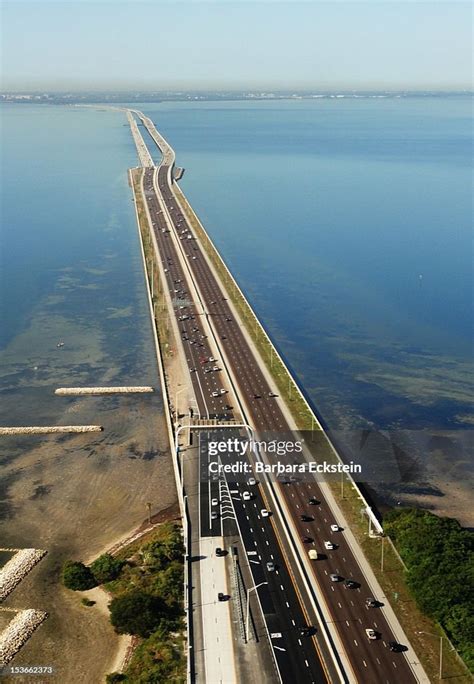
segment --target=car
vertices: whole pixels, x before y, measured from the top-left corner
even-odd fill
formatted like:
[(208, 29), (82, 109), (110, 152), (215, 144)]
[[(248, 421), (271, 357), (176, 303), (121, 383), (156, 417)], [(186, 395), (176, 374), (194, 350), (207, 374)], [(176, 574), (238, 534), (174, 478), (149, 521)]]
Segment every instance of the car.
[(232, 319), (228, 317), (225, 319), (227, 322), (231, 322), (232, 320)]
[(376, 599), (370, 597), (366, 599), (365, 604), (367, 608), (373, 608), (378, 607), (378, 603), (376, 600)]
[(269, 517), (269, 512), (268, 510), (264, 508), (263, 510), (262, 508), (260, 512), (262, 517)]
[(256, 482), (255, 478), (251, 477), (247, 480), (248, 485), (252, 486), (256, 484)]
[(340, 529), (338, 525), (336, 524), (331, 524), (330, 529), (334, 532), (338, 532)]
[(213, 371), (217, 372), (221, 370), (218, 366), (214, 366), (212, 367), (212, 371)]
[(218, 516), (218, 515), (216, 511), (212, 511), (211, 514), (211, 520), (216, 520)]
[(233, 409), (233, 406), (226, 404), (224, 407), (224, 409), (229, 411)]
[(389, 650), (392, 652), (401, 652), (408, 649), (404, 646), (395, 641), (389, 641), (388, 644)]
[(267, 397), (274, 398), (278, 397), (278, 394), (271, 392), (269, 392)]
[(350, 579), (346, 579), (345, 582), (345, 586), (350, 589), (355, 589), (359, 587), (360, 585), (359, 583), (355, 581)]
[(341, 577), (337, 574), (335, 573), (331, 573), (330, 576), (330, 580), (333, 582), (337, 582), (341, 581)]
[(222, 388), (222, 389), (219, 390), (219, 394), (222, 395), (228, 392), (226, 391), (228, 390), (226, 390)]
[(303, 625), (299, 627), (299, 635), (302, 637), (311, 637), (315, 630), (312, 626), (305, 625)]
[(247, 501), (251, 499), (251, 493), (247, 491), (244, 491), (242, 497), (244, 501)]
[(371, 628), (366, 628), (365, 631), (366, 635), (369, 640), (377, 640), (378, 638), (378, 633), (374, 630)]
[(302, 542), (305, 543), (312, 543), (313, 541), (313, 539), (311, 537), (307, 536), (303, 536), (302, 538)]
[(217, 498), (212, 498), (211, 501), (211, 505), (213, 506), (217, 506), (219, 502)]
[(315, 519), (313, 517), (305, 514), (301, 514), (303, 515), (300, 515), (300, 520), (304, 522), (311, 522)]
[(310, 497), (308, 501), (309, 504), (312, 505), (319, 505), (320, 501), (315, 497)]
[(270, 561), (266, 563), (266, 565), (267, 571), (271, 572), (275, 571), (276, 567), (274, 562)]
[(257, 394), (252, 395), (254, 396), (254, 399), (261, 399), (261, 395)]
[[(220, 395), (218, 391), (213, 391), (211, 394), (212, 397), (219, 397)], [(207, 372), (209, 372), (208, 370)]]
[(333, 550), (336, 548), (335, 544), (330, 541), (325, 541), (324, 544), (325, 549), (328, 550)]
[(208, 358), (208, 361), (211, 362), (215, 362), (218, 360), (212, 356)]
[(215, 553), (217, 557), (221, 557), (226, 555), (226, 551), (224, 550), (220, 547), (216, 547), (215, 552)]
[(219, 592), (218, 595), (218, 601), (221, 601), (219, 602), (225, 601), (227, 597), (226, 596), (223, 592)]

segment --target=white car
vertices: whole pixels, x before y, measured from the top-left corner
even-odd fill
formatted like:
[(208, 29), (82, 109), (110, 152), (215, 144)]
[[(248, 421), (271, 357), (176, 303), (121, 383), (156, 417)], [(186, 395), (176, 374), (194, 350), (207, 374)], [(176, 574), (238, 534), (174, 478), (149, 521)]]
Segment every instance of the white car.
[(338, 532), (340, 528), (339, 527), (337, 524), (331, 524), (330, 529), (334, 532)]
[(330, 550), (336, 549), (335, 548), (335, 544), (334, 544), (330, 541), (325, 541), (324, 544), (325, 549)]
[(211, 520), (216, 520), (218, 516), (216, 511), (212, 511), (211, 514)]
[(256, 482), (255, 478), (251, 477), (248, 480), (248, 485), (252, 486), (256, 484)]
[(211, 505), (213, 506), (217, 506), (218, 504), (219, 503), (217, 498), (213, 498), (212, 500), (211, 498)]
[(244, 491), (242, 497), (244, 501), (249, 501), (251, 499), (251, 495), (250, 492), (246, 491)]
[(260, 512), (262, 517), (269, 517), (269, 511), (266, 509), (261, 509), (261, 511)]
[(211, 396), (214, 397), (219, 397), (220, 395), (218, 391), (215, 391), (211, 393)]
[(222, 395), (226, 393), (228, 391), (224, 389), (220, 389), (219, 392), (220, 395)]
[(217, 359), (211, 356), (210, 358), (209, 356), (208, 362), (216, 362), (217, 360)]
[(365, 630), (366, 635), (369, 640), (376, 640), (378, 637), (377, 633), (373, 630), (373, 629), (369, 628)]

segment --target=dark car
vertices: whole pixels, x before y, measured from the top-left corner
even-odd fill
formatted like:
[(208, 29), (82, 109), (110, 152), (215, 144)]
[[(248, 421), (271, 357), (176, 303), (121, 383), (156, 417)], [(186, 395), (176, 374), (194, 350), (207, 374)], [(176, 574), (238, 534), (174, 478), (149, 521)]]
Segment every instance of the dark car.
[(403, 646), (402, 645), (395, 641), (389, 641), (388, 644), (389, 650), (392, 652), (401, 652), (407, 649)]
[(218, 595), (218, 601), (220, 601), (221, 602), (226, 600), (227, 599), (226, 595), (222, 592), (219, 592)]
[(350, 579), (346, 579), (345, 581), (345, 585), (347, 588), (354, 589), (358, 588), (360, 585), (359, 583), (355, 581)]
[(314, 520), (314, 518), (305, 514), (301, 514), (303, 515), (300, 515), (300, 520), (304, 522), (310, 522)]
[(215, 552), (216, 556), (220, 557), (226, 555), (226, 551), (219, 547), (216, 547)]
[(320, 501), (315, 497), (311, 497), (308, 501), (309, 504), (312, 505), (319, 505), (320, 503)]
[(373, 608), (378, 607), (378, 602), (373, 598), (367, 598), (365, 602), (365, 605), (369, 608)]
[(303, 536), (302, 538), (302, 542), (305, 543), (312, 543), (313, 541), (313, 539), (311, 537), (307, 536)]
[(304, 625), (299, 628), (299, 635), (302, 637), (311, 637), (315, 630), (312, 626)]
[(261, 399), (261, 395), (257, 394), (252, 395), (254, 396), (254, 399)]

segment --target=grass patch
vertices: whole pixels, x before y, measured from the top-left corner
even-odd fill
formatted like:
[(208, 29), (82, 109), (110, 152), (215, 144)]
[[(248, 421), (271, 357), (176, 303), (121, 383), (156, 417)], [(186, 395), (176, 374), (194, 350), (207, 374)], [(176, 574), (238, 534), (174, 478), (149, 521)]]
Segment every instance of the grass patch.
[(154, 682), (170, 682), (178, 684), (186, 681), (186, 665), (184, 631), (183, 583), (184, 579), (183, 556), (184, 552), (181, 529), (177, 524), (164, 523), (140, 540), (121, 550), (116, 557), (124, 563), (119, 577), (105, 586), (114, 598), (110, 605), (112, 622), (119, 633), (131, 633), (137, 636), (137, 648), (123, 673), (111, 673), (107, 679), (108, 683), (121, 681), (136, 684)]

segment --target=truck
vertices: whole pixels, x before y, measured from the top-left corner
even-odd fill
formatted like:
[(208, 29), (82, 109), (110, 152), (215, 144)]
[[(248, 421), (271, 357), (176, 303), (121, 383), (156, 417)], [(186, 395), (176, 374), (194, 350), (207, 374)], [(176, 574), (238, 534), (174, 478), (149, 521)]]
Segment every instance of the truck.
[(318, 552), (314, 549), (310, 549), (308, 552), (309, 559), (312, 560), (317, 560), (318, 558)]

